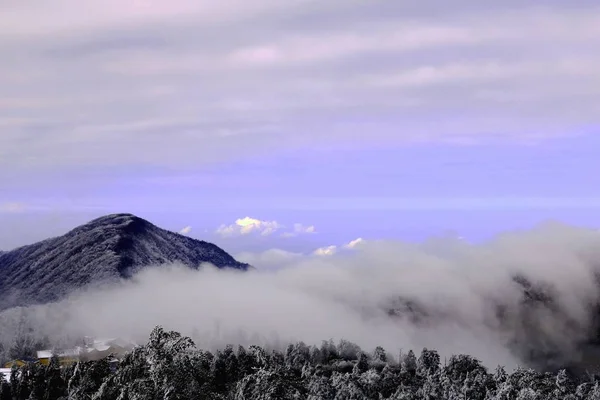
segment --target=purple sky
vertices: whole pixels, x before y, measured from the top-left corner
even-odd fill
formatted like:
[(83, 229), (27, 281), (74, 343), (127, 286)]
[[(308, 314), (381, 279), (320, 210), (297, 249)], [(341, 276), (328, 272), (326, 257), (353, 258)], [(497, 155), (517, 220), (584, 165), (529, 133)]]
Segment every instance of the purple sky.
[[(2, 63), (0, 75), (0, 250), (59, 234), (96, 216), (112, 212), (133, 212), (173, 231), (191, 227), (188, 235), (214, 241), (232, 251), (277, 247), (300, 252), (361, 237), (397, 237), (414, 240), (452, 230), (474, 241), (503, 230), (525, 228), (549, 219), (600, 228), (600, 118), (600, 8), (593, 1), (542, 1), (531, 7), (515, 0), (484, 5), (477, 0), (402, 2), (315, 1), (297, 0), (285, 4), (272, 0), (210, 2), (185, 0), (120, 2), (115, 0), (57, 0), (50, 5), (18, 3), (0, 5)], [(235, 225), (235, 221), (247, 216), (256, 219), (247, 229)]]

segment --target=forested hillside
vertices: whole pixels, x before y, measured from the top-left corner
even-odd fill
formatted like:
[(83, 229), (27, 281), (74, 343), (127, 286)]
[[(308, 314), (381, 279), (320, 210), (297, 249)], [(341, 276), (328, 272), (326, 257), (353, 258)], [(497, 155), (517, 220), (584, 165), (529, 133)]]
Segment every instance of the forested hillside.
[(490, 372), (476, 359), (467, 355), (457, 355), (443, 361), (435, 350), (423, 349), (418, 356), (412, 351), (394, 356), (379, 348), (369, 355), (350, 342), (342, 341), (337, 344), (325, 341), (320, 347), (310, 347), (300, 343), (288, 346), (287, 351), (281, 352), (254, 346), (247, 348), (229, 346), (214, 353), (197, 349), (191, 339), (174, 332), (168, 332), (157, 326), (151, 334), (147, 344), (136, 348), (124, 358), (116, 369), (112, 369), (107, 360), (77, 364), (60, 368), (56, 359), (48, 366), (34, 364), (12, 370), (10, 384), (4, 380), (0, 387), (0, 399), (24, 400), (29, 399), (88, 399), (103, 400), (126, 399), (227, 399), (235, 400), (328, 399), (342, 400), (377, 399), (415, 400), (419, 399), (478, 400), (567, 400), (600, 399), (600, 385), (593, 376), (573, 378), (564, 369), (556, 373), (540, 373), (530, 369), (518, 369), (509, 373), (501, 366)]

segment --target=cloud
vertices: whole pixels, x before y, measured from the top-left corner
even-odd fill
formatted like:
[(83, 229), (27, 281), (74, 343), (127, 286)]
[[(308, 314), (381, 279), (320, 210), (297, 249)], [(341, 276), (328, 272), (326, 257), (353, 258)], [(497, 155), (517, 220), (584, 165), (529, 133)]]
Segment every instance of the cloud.
[(349, 250), (354, 249), (360, 246), (364, 246), (365, 240), (361, 238), (356, 238), (358, 239), (353, 240), (346, 244), (340, 247), (336, 245), (332, 245), (324, 247), (319, 248), (314, 251), (313, 254), (319, 256), (330, 256), (336, 254), (341, 250)]
[[(12, 340), (14, 322), (25, 316), (36, 326), (36, 331), (55, 339), (67, 333), (74, 335), (118, 336), (144, 340), (156, 324), (194, 336), (200, 347), (212, 348), (230, 344), (268, 343), (276, 346), (299, 340), (316, 345), (330, 338), (351, 340), (369, 351), (379, 344), (394, 354), (408, 349), (435, 348), (445, 357), (453, 353), (468, 353), (482, 360), (491, 368), (500, 363), (509, 367), (525, 364), (528, 355), (537, 351), (557, 352), (547, 361), (576, 362), (587, 354), (577, 347), (587, 336), (595, 319), (591, 306), (600, 301), (600, 290), (595, 279), (600, 258), (600, 233), (551, 223), (526, 232), (507, 233), (485, 244), (477, 245), (440, 237), (420, 243), (395, 241), (364, 241), (352, 251), (324, 257), (272, 250), (259, 254), (246, 254), (244, 260), (254, 262), (259, 270), (248, 273), (217, 271), (207, 267), (199, 271), (171, 267), (151, 268), (122, 284), (80, 294), (58, 304), (0, 312), (0, 341)], [(522, 287), (513, 278), (518, 275), (553, 294), (553, 304), (547, 307), (543, 303), (527, 304)], [(402, 299), (408, 299), (420, 317), (402, 314)], [(156, 302), (157, 292), (170, 294)], [(390, 308), (400, 314), (389, 316)]]
[[(25, 4), (0, 6), (0, 19), (6, 22), (0, 44), (4, 61), (0, 67), (0, 124), (4, 129), (0, 139), (0, 163), (15, 173), (44, 173), (64, 167), (108, 167), (127, 165), (186, 167), (235, 161), (245, 157), (267, 157), (271, 154), (331, 146), (361, 148), (368, 146), (411, 144), (416, 142), (485, 143), (490, 140), (514, 143), (573, 135), (583, 126), (597, 125), (597, 106), (600, 99), (596, 71), (600, 69), (600, 59), (594, 51), (598, 46), (600, 9), (591, 2), (553, 2), (542, 7), (502, 2), (484, 6), (473, 0), (450, 5), (430, 0), (411, 5), (398, 3), (295, 0), (291, 9), (274, 0), (233, 0), (213, 5), (185, 0), (124, 6), (116, 1), (91, 0), (83, 6), (75, 0), (62, 0), (56, 9)], [(359, 108), (361, 125), (353, 120)], [(197, 148), (203, 148), (203, 157), (197, 157)]]
[(185, 227), (178, 232), (183, 235), (187, 235), (192, 231), (192, 227), (191, 226), (187, 226)]
[(312, 225), (306, 226), (301, 223), (294, 223), (293, 227), (293, 231), (289, 232), (285, 232), (280, 235), (283, 237), (289, 238), (291, 237), (295, 237), (302, 234), (311, 234), (316, 233), (316, 229), (314, 225)]
[(26, 206), (22, 203), (15, 202), (12, 202), (8, 203), (0, 203), (0, 213), (20, 213), (26, 210)]
[(292, 252), (280, 249), (271, 249), (261, 253), (243, 252), (235, 255), (235, 258), (239, 261), (247, 263), (253, 266), (260, 266), (261, 270), (280, 269), (300, 260), (305, 259), (307, 256), (301, 253)]
[(361, 238), (357, 238), (357, 239), (351, 241), (345, 245), (344, 244), (344, 248), (352, 249), (357, 247), (366, 242), (365, 241), (365, 240)]
[(337, 251), (337, 246), (333, 245), (328, 246), (319, 248), (314, 251), (314, 254), (320, 256), (327, 256), (335, 254)]
[(314, 233), (316, 232), (315, 228), (313, 225), (307, 226), (302, 225), (304, 224), (299, 223), (295, 223), (294, 226), (294, 233), (302, 234), (305, 233), (309, 234)]
[[(278, 231), (285, 229), (286, 226), (276, 221), (262, 220), (246, 216), (246, 217), (237, 219), (234, 224), (227, 225), (223, 224), (218, 227), (216, 231), (217, 234), (224, 237), (231, 237), (243, 235), (256, 234), (264, 236), (269, 236)], [(316, 233), (316, 228), (312, 225), (305, 225), (301, 223), (294, 223), (292, 231), (281, 232), (281, 237), (294, 237), (303, 234), (309, 234)]]
[(263, 236), (269, 236), (283, 227), (276, 221), (264, 221), (246, 216), (243, 218), (237, 219), (234, 224), (228, 225), (222, 224), (216, 231), (216, 233), (224, 237), (238, 236), (241, 235), (247, 235), (251, 233), (257, 233)]

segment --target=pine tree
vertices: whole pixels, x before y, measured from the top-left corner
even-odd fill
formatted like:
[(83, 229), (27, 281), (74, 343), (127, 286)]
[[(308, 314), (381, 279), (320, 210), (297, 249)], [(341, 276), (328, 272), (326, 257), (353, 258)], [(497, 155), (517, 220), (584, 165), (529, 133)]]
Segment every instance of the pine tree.
[(53, 357), (50, 364), (45, 368), (44, 374), (45, 386), (44, 400), (57, 400), (67, 395), (67, 385), (64, 379), (63, 379), (59, 363), (57, 358)]
[(353, 373), (355, 375), (359, 375), (364, 373), (369, 370), (369, 364), (367, 355), (365, 353), (361, 352), (355, 365), (354, 364)]
[(378, 362), (387, 363), (388, 359), (386, 351), (381, 346), (377, 346), (374, 351), (373, 358), (373, 360)]
[(589, 393), (588, 392), (587, 400), (600, 400), (600, 383), (596, 381), (593, 387)]
[(420, 357), (417, 361), (417, 371), (421, 376), (425, 376), (432, 375), (436, 373), (440, 370), (440, 357), (438, 353), (434, 350), (429, 350), (426, 348), (424, 348), (421, 353)]
[(364, 400), (368, 399), (367, 395), (363, 391), (358, 382), (358, 377), (353, 374), (343, 374), (336, 372), (334, 372), (331, 378), (332, 386), (334, 387), (336, 394), (334, 398), (336, 400)]
[(401, 383), (400, 371), (398, 369), (394, 370), (392, 368), (388, 363), (380, 373), (381, 378), (380, 385), (380, 392), (383, 398), (388, 398), (394, 394), (398, 389)]
[(239, 362), (237, 357), (233, 350), (233, 347), (229, 345), (222, 351), (218, 351), (214, 358), (212, 366), (212, 378), (214, 390), (220, 393), (226, 393), (233, 384), (240, 378), (240, 371)]
[(531, 388), (524, 388), (519, 391), (519, 392), (516, 398), (516, 400), (539, 400), (540, 398), (537, 392)]
[(297, 369), (301, 367), (306, 363), (310, 362), (310, 349), (304, 342), (300, 342), (294, 345), (290, 344), (286, 351), (285, 360), (286, 366), (291, 369)]
[(307, 382), (307, 400), (334, 400), (336, 392), (329, 379), (321, 375), (313, 375), (305, 379)]
[(407, 374), (413, 376), (417, 373), (417, 366), (418, 364), (417, 359), (413, 351), (409, 349), (409, 352), (401, 357), (401, 370), (403, 374)]
[(237, 383), (232, 396), (234, 400), (293, 400), (305, 398), (305, 394), (303, 388), (296, 385), (291, 381), (286, 379), (280, 374), (261, 368), (251, 375), (245, 377)]
[(190, 350), (195, 346), (192, 340), (188, 337), (182, 336), (180, 333), (171, 331), (169, 332), (165, 331), (159, 326), (154, 329), (150, 336), (150, 339), (147, 345), (147, 361), (149, 365), (149, 374), (150, 378), (153, 383), (155, 393), (165, 400), (181, 400), (189, 398), (192, 394), (191, 392), (194, 388), (194, 383), (191, 356)]

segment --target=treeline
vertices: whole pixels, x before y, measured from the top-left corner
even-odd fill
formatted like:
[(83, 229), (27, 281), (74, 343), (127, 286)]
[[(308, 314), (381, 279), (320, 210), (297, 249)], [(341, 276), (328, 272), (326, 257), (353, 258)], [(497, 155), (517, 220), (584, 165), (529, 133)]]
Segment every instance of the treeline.
[(378, 348), (371, 354), (366, 354), (356, 345), (346, 341), (335, 344), (331, 341), (325, 342), (319, 347), (299, 343), (288, 347), (285, 352), (266, 350), (260, 346), (238, 347), (228, 346), (214, 353), (196, 349), (192, 340), (176, 332), (168, 332), (157, 326), (151, 334), (147, 345), (137, 347), (123, 358), (117, 368), (112, 368), (108, 360), (82, 362), (61, 368), (56, 358), (47, 366), (32, 364), (11, 371), (10, 383), (3, 379), (0, 385), (0, 400), (56, 400), (60, 399), (127, 400), (227, 399), (236, 400), (284, 400), (288, 399), (333, 400), (393, 399), (400, 400), (577, 400), (581, 399), (600, 400), (600, 384), (594, 377), (576, 378), (562, 370), (557, 373), (540, 373), (530, 369), (519, 369), (509, 374), (501, 366), (490, 372), (476, 359), (467, 355), (453, 356), (442, 362), (437, 351), (424, 349), (418, 357), (411, 351), (402, 355), (399, 361), (393, 361), (382, 348)]

